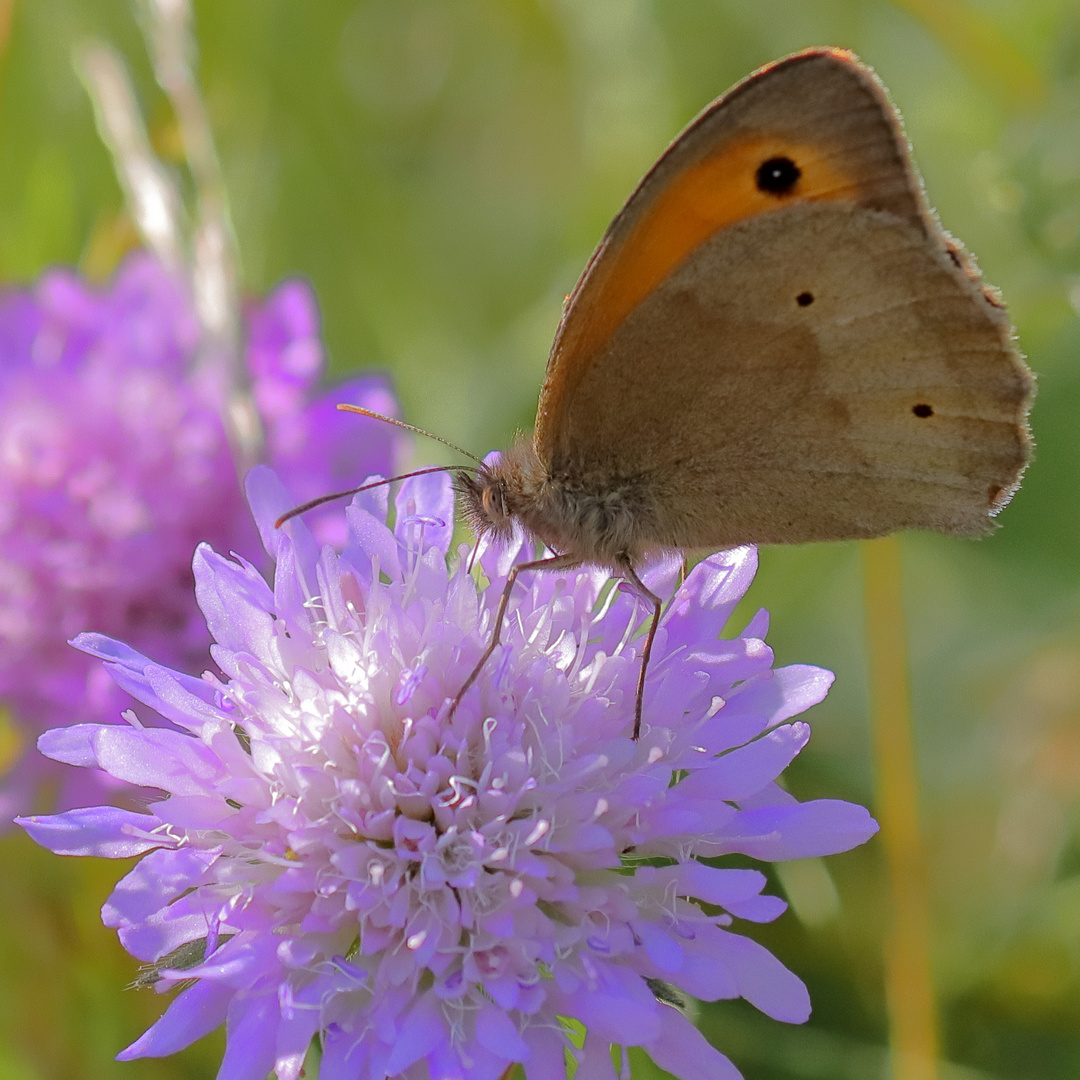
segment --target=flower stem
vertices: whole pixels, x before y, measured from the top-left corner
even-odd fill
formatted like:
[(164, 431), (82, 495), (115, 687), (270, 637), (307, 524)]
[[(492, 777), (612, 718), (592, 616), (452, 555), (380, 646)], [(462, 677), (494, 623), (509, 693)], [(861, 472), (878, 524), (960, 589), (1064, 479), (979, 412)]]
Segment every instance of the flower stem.
[(232, 442), (241, 479), (258, 460), (264, 435), (243, 355), (239, 291), (239, 257), (229, 210), (226, 189), (205, 105), (196, 78), (197, 53), (191, 0), (141, 0), (144, 34), (158, 83), (168, 96), (180, 127), (187, 162), (195, 190), (189, 267), (193, 299), (202, 329), (200, 365), (211, 378), (223, 378), (226, 395), (225, 423)]
[(911, 722), (906, 628), (902, 608), (900, 546), (896, 536), (862, 543), (869, 673), (878, 811), (888, 873), (888, 919), (884, 955), (893, 1080), (937, 1080), (937, 1025), (930, 959), (928, 882), (918, 823), (918, 790)]

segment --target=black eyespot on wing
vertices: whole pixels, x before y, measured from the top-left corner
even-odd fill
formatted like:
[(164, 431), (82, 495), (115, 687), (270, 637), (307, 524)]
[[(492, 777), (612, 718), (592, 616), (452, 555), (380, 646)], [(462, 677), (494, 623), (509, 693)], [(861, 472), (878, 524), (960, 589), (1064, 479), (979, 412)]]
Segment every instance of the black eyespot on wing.
[(922, 403), (913, 405), (912, 410), (913, 414), (920, 418), (927, 418), (934, 415), (934, 409), (930, 404)]
[(802, 307), (806, 307), (812, 304), (815, 298), (812, 293), (805, 291), (797, 295), (796, 300), (797, 304)]
[(792, 159), (784, 156), (777, 156), (765, 160), (757, 169), (755, 175), (755, 184), (760, 191), (779, 196), (789, 195), (801, 177), (802, 171)]

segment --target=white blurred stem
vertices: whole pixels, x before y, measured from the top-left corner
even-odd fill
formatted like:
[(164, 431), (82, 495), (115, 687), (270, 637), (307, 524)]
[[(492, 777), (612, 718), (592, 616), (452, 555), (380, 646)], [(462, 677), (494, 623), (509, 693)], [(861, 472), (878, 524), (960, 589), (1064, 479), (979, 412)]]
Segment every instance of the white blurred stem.
[(226, 418), (242, 475), (258, 458), (263, 435), (242, 353), (242, 329), (238, 281), (238, 256), (221, 169), (204, 105), (194, 73), (196, 51), (189, 0), (138, 0), (147, 41), (157, 80), (169, 98), (179, 125), (188, 164), (194, 183), (197, 201), (192, 243), (191, 282), (194, 305), (203, 329), (203, 348), (199, 360), (203, 375), (225, 379)]
[(110, 46), (91, 41), (76, 53), (76, 68), (86, 87), (93, 105), (99, 133), (112, 155), (118, 178), (142, 240), (161, 261), (176, 272), (184, 271), (186, 260), (183, 246), (182, 201), (173, 179), (153, 154), (136, 100), (123, 61)]
[(181, 128), (187, 162), (196, 184), (200, 199), (221, 216), (225, 216), (225, 192), (219, 162), (202, 99), (194, 74), (195, 44), (192, 32), (190, 7), (186, 0), (138, 0), (142, 22), (157, 80), (169, 98)]

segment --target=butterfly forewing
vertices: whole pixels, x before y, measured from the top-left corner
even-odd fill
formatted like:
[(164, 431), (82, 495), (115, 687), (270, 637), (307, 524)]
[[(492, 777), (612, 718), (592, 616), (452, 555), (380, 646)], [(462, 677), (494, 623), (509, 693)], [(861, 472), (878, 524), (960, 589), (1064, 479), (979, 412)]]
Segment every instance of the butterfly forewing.
[(613, 224), (569, 303), (549, 364), (535, 434), (536, 453), (551, 474), (590, 490), (621, 485), (636, 491), (644, 546), (692, 547), (872, 536), (911, 526), (973, 535), (985, 531), (1018, 482), (1029, 452), (1026, 418), (1031, 392), (1030, 375), (1014, 348), (1005, 312), (927, 209), (896, 115), (875, 77), (847, 54), (830, 51), (799, 55), (753, 76), (703, 113), (650, 172)]
[[(933, 229), (894, 109), (874, 74), (841, 50), (803, 53), (756, 72), (704, 110), (673, 143), (645, 177), (610, 226), (569, 301), (553, 347), (538, 413), (535, 442), (542, 456), (559, 436), (559, 410), (582, 372), (602, 344), (632, 309), (710, 235), (739, 221), (757, 218), (797, 201), (824, 200), (851, 202), (888, 211), (927, 230)], [(796, 182), (784, 187), (787, 161), (799, 172)]]

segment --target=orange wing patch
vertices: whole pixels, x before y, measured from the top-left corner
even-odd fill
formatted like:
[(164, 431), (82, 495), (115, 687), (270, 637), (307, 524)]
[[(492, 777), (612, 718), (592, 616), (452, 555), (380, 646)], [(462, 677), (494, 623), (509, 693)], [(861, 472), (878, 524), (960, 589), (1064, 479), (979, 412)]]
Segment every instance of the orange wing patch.
[(799, 144), (768, 135), (728, 143), (669, 181), (646, 207), (619, 246), (603, 251), (581, 293), (573, 298), (573, 311), (556, 346), (559, 364), (569, 364), (561, 389), (569, 392), (575, 374), (602, 347), (631, 311), (703, 242), (723, 228), (795, 202), (825, 200), (857, 200), (860, 185), (854, 176), (837, 167), (836, 158), (820, 145)]

